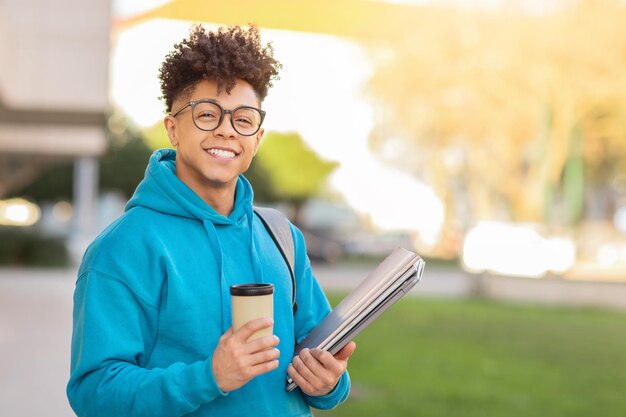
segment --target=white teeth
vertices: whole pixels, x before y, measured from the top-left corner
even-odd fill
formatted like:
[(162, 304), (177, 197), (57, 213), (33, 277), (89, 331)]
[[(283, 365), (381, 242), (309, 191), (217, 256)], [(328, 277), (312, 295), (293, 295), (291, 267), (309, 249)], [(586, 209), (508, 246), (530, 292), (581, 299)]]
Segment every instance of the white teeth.
[(221, 158), (233, 158), (236, 156), (234, 152), (229, 151), (220, 149), (209, 149), (209, 151), (208, 152), (212, 154)]

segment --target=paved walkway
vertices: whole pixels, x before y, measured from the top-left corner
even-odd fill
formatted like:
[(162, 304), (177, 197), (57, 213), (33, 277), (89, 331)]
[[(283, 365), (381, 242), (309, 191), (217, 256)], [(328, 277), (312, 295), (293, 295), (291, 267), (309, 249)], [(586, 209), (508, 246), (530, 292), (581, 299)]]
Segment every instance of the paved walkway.
[(71, 330), (71, 300), (73, 288), (73, 280), (68, 272), (0, 270), (0, 417), (33, 417), (37, 416), (64, 417), (74, 415), (69, 406), (65, 397), (65, 386), (69, 368), (69, 357)]
[[(69, 356), (71, 332), (72, 296), (76, 272), (70, 270), (38, 270), (0, 269), (0, 417), (32, 417), (36, 416), (59, 417), (74, 416), (65, 398), (65, 387), (69, 370)], [(593, 283), (546, 279), (540, 280), (470, 276), (458, 270), (427, 270), (422, 281), (409, 293), (413, 296), (444, 297), (461, 297), (477, 293), (490, 297), (517, 301), (600, 306), (626, 309), (626, 283)], [(364, 278), (371, 268), (367, 267), (318, 265), (313, 268), (320, 282), (325, 289), (349, 290)]]
[[(470, 275), (458, 269), (444, 269), (430, 268), (427, 264), (422, 281), (413, 288), (409, 295), (419, 297), (443, 297), (452, 298), (475, 296), (514, 302), (593, 307), (626, 310), (626, 276), (619, 281), (614, 277), (609, 281), (588, 281), (580, 279), (544, 278), (538, 279), (483, 275)], [(314, 270), (323, 287), (328, 288), (349, 290), (369, 274), (370, 267), (355, 267), (327, 265), (318, 265)]]

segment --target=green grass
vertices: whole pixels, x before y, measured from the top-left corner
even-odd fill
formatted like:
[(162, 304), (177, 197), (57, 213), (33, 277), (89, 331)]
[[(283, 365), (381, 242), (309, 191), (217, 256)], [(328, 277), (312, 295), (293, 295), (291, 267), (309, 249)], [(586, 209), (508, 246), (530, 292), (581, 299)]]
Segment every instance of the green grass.
[[(405, 298), (357, 337), (357, 350), (348, 365), (352, 380), (352, 393), (346, 403), (331, 411), (315, 411), (315, 416), (403, 416), (461, 416), (465, 417), (528, 416), (606, 417), (626, 415), (626, 314), (602, 310), (511, 305), (485, 301), (458, 301)], [(334, 306), (341, 298), (334, 295), (331, 300)]]

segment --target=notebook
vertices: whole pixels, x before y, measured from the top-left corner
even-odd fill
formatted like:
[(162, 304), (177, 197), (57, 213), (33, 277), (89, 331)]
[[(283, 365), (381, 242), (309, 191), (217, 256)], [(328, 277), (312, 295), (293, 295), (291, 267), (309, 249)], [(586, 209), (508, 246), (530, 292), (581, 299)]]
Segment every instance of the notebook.
[[(295, 347), (295, 356), (304, 348), (317, 348), (328, 351), (334, 355), (340, 350), (386, 310), (403, 296), (421, 279), (425, 263), (417, 254), (403, 248), (397, 248), (388, 256), (354, 289)], [(297, 385), (288, 377), (286, 391), (292, 391)]]

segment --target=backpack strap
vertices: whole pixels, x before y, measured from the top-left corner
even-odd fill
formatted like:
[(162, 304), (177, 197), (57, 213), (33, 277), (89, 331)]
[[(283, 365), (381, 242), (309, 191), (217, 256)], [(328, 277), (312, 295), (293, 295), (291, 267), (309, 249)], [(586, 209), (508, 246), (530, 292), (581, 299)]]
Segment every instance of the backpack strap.
[(260, 219), (272, 238), (280, 252), (288, 267), (292, 283), (292, 299), (293, 315), (297, 312), (296, 293), (296, 285), (294, 269), (295, 261), (295, 252), (294, 243), (289, 223), (286, 217), (280, 211), (270, 208), (253, 206), (254, 211)]

